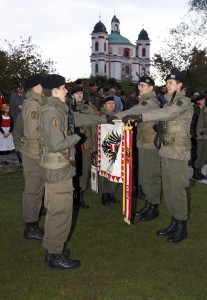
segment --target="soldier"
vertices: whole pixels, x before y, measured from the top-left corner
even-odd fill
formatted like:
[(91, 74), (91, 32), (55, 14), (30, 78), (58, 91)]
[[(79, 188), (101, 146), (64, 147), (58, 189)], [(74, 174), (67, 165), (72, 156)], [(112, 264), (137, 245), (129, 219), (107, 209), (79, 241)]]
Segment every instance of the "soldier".
[[(43, 240), (43, 246), (47, 251), (45, 258), (45, 262), (52, 268), (71, 270), (80, 267), (80, 260), (73, 260), (69, 258), (70, 251), (64, 248), (70, 231), (72, 218), (73, 194), (72, 178), (75, 174), (74, 157), (72, 157), (72, 147), (76, 145), (80, 139), (79, 134), (72, 134), (72, 118), (70, 118), (70, 135), (68, 135), (68, 107), (65, 103), (65, 99), (67, 91), (65, 87), (65, 78), (59, 75), (54, 74), (46, 76), (43, 83), (47, 103), (42, 109), (40, 117), (40, 128), (43, 151), (40, 161), (41, 171), (41, 175), (45, 183), (45, 204), (47, 211), (45, 222), (45, 232)], [(93, 115), (84, 114), (77, 112), (73, 113), (76, 127), (97, 125), (101, 122), (105, 123), (107, 119), (110, 123), (114, 117), (109, 118)]]
[[(75, 128), (75, 132), (81, 133), (82, 137), (80, 141), (75, 145), (76, 151), (75, 157), (76, 165), (76, 176), (73, 177), (74, 195), (74, 204), (81, 207), (85, 209), (89, 208), (89, 206), (84, 199), (84, 193), (88, 187), (89, 177), (91, 166), (91, 149), (94, 142), (94, 132), (93, 127), (89, 127), (83, 126), (84, 127)], [(83, 87), (79, 86), (75, 86), (71, 91), (72, 103), (71, 107), (73, 111), (76, 111), (81, 113), (90, 114), (95, 114), (92, 108), (86, 104), (84, 104), (83, 93)]]
[[(145, 205), (141, 210), (136, 212), (135, 215), (139, 217), (141, 221), (148, 221), (153, 219), (159, 215), (158, 207), (160, 203), (161, 191), (161, 174), (160, 163), (159, 150), (155, 148), (154, 141), (156, 134), (152, 127), (156, 124), (155, 120), (150, 122), (141, 124), (138, 123), (137, 128), (138, 137), (137, 141), (137, 145), (139, 153), (138, 157), (139, 161), (138, 168), (139, 166), (139, 174), (140, 184), (144, 193), (146, 197)], [(145, 76), (140, 78), (138, 85), (139, 93), (140, 97), (139, 104), (135, 105), (130, 109), (120, 113), (116, 114), (119, 118), (131, 114), (138, 114), (146, 112), (160, 107), (159, 102), (154, 91), (154, 87), (155, 83), (153, 79), (149, 77)]]
[(167, 203), (168, 210), (172, 218), (169, 226), (163, 229), (157, 230), (157, 235), (162, 236), (168, 236), (167, 240), (173, 243), (182, 241), (183, 239), (187, 237), (187, 230), (188, 208), (186, 189), (189, 185), (188, 162), (190, 155), (191, 144), (190, 139), (190, 127), (193, 111), (193, 107), (190, 99), (185, 96), (184, 87), (185, 79), (181, 73), (173, 73), (166, 76), (168, 94), (166, 96), (167, 102), (163, 108), (149, 111), (138, 115), (129, 115), (123, 118), (123, 122), (126, 122), (131, 119), (135, 120), (137, 122), (143, 122), (160, 121), (164, 121), (163, 139), (160, 150), (162, 175), (163, 191), (165, 199)]
[(97, 88), (96, 84), (92, 82), (92, 83), (89, 84), (89, 105), (95, 112), (100, 111), (101, 103), (101, 99), (97, 92)]
[(196, 145), (195, 150), (195, 159), (192, 164), (194, 171), (193, 175), (193, 179), (198, 180), (207, 179), (207, 177), (201, 172), (201, 168), (207, 163), (207, 109), (205, 105), (206, 101), (205, 97), (204, 95), (200, 95), (195, 98), (195, 105), (194, 112), (191, 125), (191, 131), (192, 151), (194, 147), (194, 145)]
[[(43, 104), (42, 93), (43, 89), (41, 84), (42, 80), (42, 76), (38, 75), (31, 75), (27, 80), (25, 84), (27, 91), (26, 95), (27, 99), (24, 101), (22, 111), (21, 113), (23, 121), (23, 136), (20, 151), (22, 155), (22, 160), (24, 177), (25, 181), (25, 188), (23, 194), (23, 214), (25, 219), (26, 225), (24, 232), (25, 239), (29, 239), (42, 240), (44, 232), (38, 225), (39, 219), (39, 212), (42, 204), (42, 200), (44, 193), (44, 184), (41, 178), (40, 174), (39, 161), (41, 149), (40, 142), (39, 127), (39, 123), (38, 119), (40, 110)], [(20, 129), (22, 126), (20, 123)]]

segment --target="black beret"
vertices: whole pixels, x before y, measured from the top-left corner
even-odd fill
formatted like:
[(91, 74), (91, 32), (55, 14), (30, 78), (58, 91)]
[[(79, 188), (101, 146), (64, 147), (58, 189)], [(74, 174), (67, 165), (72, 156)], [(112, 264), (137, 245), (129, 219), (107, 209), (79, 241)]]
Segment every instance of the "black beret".
[(180, 73), (170, 73), (172, 74), (168, 74), (166, 77), (166, 81), (170, 79), (178, 81), (184, 84), (185, 84), (185, 80), (186, 81), (184, 76)]
[(26, 89), (29, 89), (34, 87), (40, 84), (42, 84), (43, 76), (42, 76), (38, 74), (34, 74), (36, 75), (32, 75), (26, 80), (25, 85)]
[(79, 92), (83, 92), (83, 87), (79, 86), (76, 86), (72, 88), (71, 91), (71, 95), (73, 95), (75, 93)]
[(43, 78), (42, 84), (43, 88), (50, 89), (57, 88), (65, 84), (65, 78), (63, 76), (56, 74), (51, 74)]
[(114, 96), (108, 96), (104, 98), (103, 103), (106, 103), (108, 101), (115, 101)]
[(138, 84), (142, 82), (148, 84), (152, 86), (156, 85), (155, 84), (154, 80), (150, 77), (146, 76), (144, 76), (140, 78)]
[(89, 84), (89, 87), (92, 87), (97, 85), (93, 82)]
[(195, 99), (195, 101), (204, 100), (202, 99), (206, 100), (206, 96), (204, 95), (198, 95)]
[(81, 79), (77, 79), (76, 82), (76, 84), (82, 84), (83, 82), (83, 80)]

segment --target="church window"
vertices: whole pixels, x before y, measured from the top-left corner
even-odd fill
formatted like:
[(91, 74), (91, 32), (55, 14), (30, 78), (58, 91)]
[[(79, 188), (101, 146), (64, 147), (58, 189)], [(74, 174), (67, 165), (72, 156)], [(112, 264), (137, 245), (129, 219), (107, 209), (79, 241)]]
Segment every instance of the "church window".
[(127, 48), (125, 48), (124, 51), (124, 57), (128, 58), (130, 56), (129, 52), (130, 54), (130, 50)]
[(125, 75), (129, 75), (129, 66), (126, 66), (125, 69)]
[(98, 64), (96, 64), (95, 67), (95, 72), (98, 73)]
[(99, 45), (97, 41), (95, 44), (95, 51), (98, 51), (99, 49)]
[(107, 71), (107, 67), (108, 66), (104, 65), (104, 72), (106, 75)]
[(146, 57), (144, 56), (146, 56), (146, 49), (144, 47), (142, 50), (142, 56)]
[(118, 26), (119, 25), (115, 24), (114, 29), (115, 32), (118, 32)]
[(106, 43), (104, 43), (104, 50), (106, 53)]

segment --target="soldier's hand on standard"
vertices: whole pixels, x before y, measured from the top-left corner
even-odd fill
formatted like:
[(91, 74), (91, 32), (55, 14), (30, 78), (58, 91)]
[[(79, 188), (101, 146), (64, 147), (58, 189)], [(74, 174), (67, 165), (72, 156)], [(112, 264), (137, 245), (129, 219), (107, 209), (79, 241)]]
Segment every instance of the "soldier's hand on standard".
[(138, 114), (140, 115), (128, 115), (123, 117), (122, 120), (122, 122), (125, 124), (129, 122), (127, 121), (134, 122), (142, 122), (142, 114)]
[(113, 121), (118, 119), (118, 117), (109, 115), (106, 115), (106, 119), (108, 124), (115, 124)]

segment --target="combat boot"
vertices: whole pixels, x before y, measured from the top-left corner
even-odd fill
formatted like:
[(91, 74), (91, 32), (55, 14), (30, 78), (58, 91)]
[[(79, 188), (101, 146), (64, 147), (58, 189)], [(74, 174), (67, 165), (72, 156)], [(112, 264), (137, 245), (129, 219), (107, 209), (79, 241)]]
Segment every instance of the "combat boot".
[(174, 243), (182, 241), (185, 238), (187, 238), (187, 222), (186, 220), (182, 221), (176, 220), (177, 224), (175, 229), (172, 233), (167, 239), (167, 241)]
[(140, 216), (140, 220), (143, 221), (149, 221), (159, 216), (158, 204), (151, 204), (150, 202), (150, 205), (147, 211), (146, 212), (141, 214)]
[(110, 201), (109, 198), (108, 193), (103, 193), (102, 196), (101, 200), (102, 204), (106, 206), (109, 205), (110, 205)]
[(143, 214), (144, 215), (148, 210), (150, 206), (150, 204), (146, 199), (145, 204), (140, 210), (139, 210), (134, 213), (135, 216), (141, 216)]
[(80, 206), (85, 209), (88, 209), (89, 207), (89, 206), (84, 199), (83, 194), (84, 196), (84, 192), (82, 191), (80, 191)]
[(201, 178), (199, 170), (198, 168), (194, 168), (193, 176), (191, 177), (195, 180), (200, 181), (202, 180), (202, 176)]
[(114, 194), (112, 193), (108, 193), (108, 197), (111, 202), (115, 204), (117, 204), (121, 202), (117, 199), (116, 198)]
[(202, 179), (206, 180), (207, 178), (201, 171), (201, 168), (197, 169), (199, 170), (199, 176), (201, 177), (201, 181)]
[(39, 227), (38, 222), (35, 222), (29, 223), (27, 221), (26, 226), (24, 232), (24, 238), (27, 240), (41, 240), (43, 239), (44, 231), (44, 230)]
[(167, 236), (171, 234), (175, 231), (177, 223), (177, 220), (173, 217), (172, 217), (170, 225), (163, 229), (161, 229), (157, 231), (157, 235), (162, 236)]
[[(52, 254), (47, 252), (45, 256), (45, 263), (48, 264), (51, 258)], [(69, 249), (65, 249), (65, 247), (62, 253), (65, 257), (69, 257), (71, 253)]]
[(49, 253), (50, 257), (49, 262), (49, 267), (56, 269), (68, 270), (72, 270), (80, 267), (81, 266), (81, 262), (78, 260), (73, 260), (68, 257), (64, 256), (64, 254), (55, 254)]

